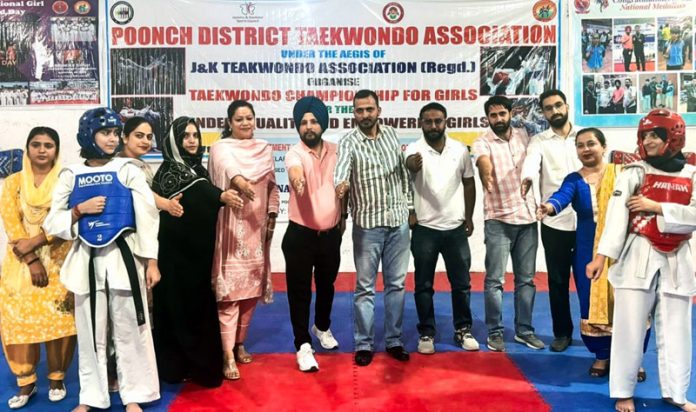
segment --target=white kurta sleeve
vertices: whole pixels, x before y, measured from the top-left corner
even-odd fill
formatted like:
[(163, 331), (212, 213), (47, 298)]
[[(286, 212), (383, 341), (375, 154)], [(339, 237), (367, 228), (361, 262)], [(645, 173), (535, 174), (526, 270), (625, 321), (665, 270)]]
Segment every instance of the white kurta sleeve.
[(49, 212), (42, 226), (48, 235), (58, 237), (67, 240), (75, 240), (77, 237), (77, 223), (72, 224), (72, 213), (69, 207), (69, 197), (72, 192), (74, 185), (74, 173), (69, 169), (65, 168), (60, 173), (52, 197), (52, 204)]
[(129, 234), (133, 240), (133, 254), (141, 258), (150, 259), (157, 259), (158, 249), (159, 212), (155, 204), (153, 193), (148, 185), (143, 171), (133, 164), (127, 163), (119, 170), (119, 179), (132, 191), (134, 210), (135, 210), (136, 232)]
[(531, 140), (526, 151), (526, 156), (523, 164), (521, 176), (521, 180), (530, 179), (534, 180), (539, 177), (540, 173), (542, 158), (542, 146), (539, 135), (535, 135)]
[(616, 260), (620, 255), (625, 243), (629, 220), (629, 212), (626, 203), (640, 183), (643, 169), (639, 167), (626, 167), (616, 178), (615, 184), (612, 195), (609, 201), (606, 217), (606, 222), (612, 222), (606, 225), (602, 233), (598, 247), (597, 253)]

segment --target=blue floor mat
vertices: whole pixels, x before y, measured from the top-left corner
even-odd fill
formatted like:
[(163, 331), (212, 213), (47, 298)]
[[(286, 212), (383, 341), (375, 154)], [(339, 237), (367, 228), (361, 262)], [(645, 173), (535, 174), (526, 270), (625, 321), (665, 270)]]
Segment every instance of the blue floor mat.
[[(613, 401), (608, 398), (608, 378), (590, 378), (587, 373), (594, 357), (583, 346), (576, 328), (573, 344), (565, 353), (554, 353), (547, 350), (535, 351), (513, 341), (513, 293), (506, 293), (504, 299), (504, 336), (507, 353), (555, 411), (586, 411), (613, 410)], [(291, 353), (295, 351), (289, 317), (286, 293), (276, 293), (274, 303), (267, 305), (259, 305), (253, 319), (246, 345), (251, 353)], [(672, 411), (677, 410), (660, 400), (654, 340), (652, 338), (643, 363), (649, 379), (636, 387), (636, 404), (638, 411)], [(75, 359), (66, 377), (68, 396), (64, 401), (54, 404), (47, 400), (46, 364), (43, 359), (38, 371), (40, 391), (24, 410), (31, 411), (68, 411), (78, 403), (77, 359)], [(336, 293), (333, 307), (331, 328), (340, 345), (339, 352), (353, 352), (352, 293)], [(450, 295), (446, 293), (435, 293), (435, 302), (437, 327), (436, 346), (437, 351), (464, 351), (454, 345)], [(537, 293), (533, 322), (538, 336), (548, 345), (552, 339), (551, 321), (547, 293)], [(412, 293), (407, 293), (404, 313), (403, 330), (404, 343), (408, 351), (415, 352), (418, 340), (416, 311)], [(483, 293), (472, 293), (471, 304), (474, 319), (472, 332), (481, 345), (482, 351), (486, 351), (485, 342), (487, 334), (484, 319)], [(0, 411), (9, 410), (5, 401), (15, 393), (15, 378), (10, 372), (6, 362), (3, 358), (0, 364)], [(162, 384), (162, 400), (146, 406), (146, 411), (166, 411), (168, 406), (175, 398), (182, 385)], [(381, 293), (376, 297), (375, 348), (379, 351), (384, 351), (383, 302)], [(571, 296), (571, 306), (574, 321), (579, 319), (577, 297)], [(117, 394), (112, 394), (112, 410), (123, 410)], [(689, 392), (689, 399), (696, 399), (696, 385), (692, 385)], [(325, 351), (316, 343), (314, 348), (319, 352)], [(296, 373), (293, 368), (289, 373)]]

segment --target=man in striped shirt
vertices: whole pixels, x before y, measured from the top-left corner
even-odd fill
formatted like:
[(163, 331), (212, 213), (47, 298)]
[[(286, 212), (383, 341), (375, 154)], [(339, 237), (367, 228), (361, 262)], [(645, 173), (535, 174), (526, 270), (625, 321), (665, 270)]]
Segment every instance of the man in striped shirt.
[(409, 361), (409, 353), (404, 349), (401, 337), (405, 292), (404, 285), (409, 259), (409, 209), (411, 194), (408, 173), (405, 167), (400, 143), (394, 128), (377, 123), (381, 111), (377, 94), (370, 90), (360, 90), (354, 97), (354, 116), (358, 126), (339, 141), (338, 159), (334, 175), (334, 183), (338, 197), (342, 198), (348, 193), (354, 225), (352, 235), (357, 278), (354, 299), (354, 321), (355, 361), (358, 366), (366, 366), (372, 361), (374, 346), (374, 302), (377, 271), (381, 259), (384, 284), (385, 330), (386, 349), (389, 355), (400, 361)]
[(520, 196), (519, 184), (529, 138), (524, 128), (510, 127), (512, 102), (504, 96), (492, 96), (484, 106), (490, 129), (474, 143), (476, 162), (484, 190), (484, 237), (486, 247), (484, 293), (485, 315), (488, 332), (487, 347), (493, 351), (504, 351), (502, 314), (503, 284), (508, 258), (512, 256), (515, 290), (515, 341), (534, 349), (544, 349), (544, 343), (536, 337), (532, 323), (532, 314), (536, 290), (534, 280), (538, 240), (534, 198), (530, 193)]

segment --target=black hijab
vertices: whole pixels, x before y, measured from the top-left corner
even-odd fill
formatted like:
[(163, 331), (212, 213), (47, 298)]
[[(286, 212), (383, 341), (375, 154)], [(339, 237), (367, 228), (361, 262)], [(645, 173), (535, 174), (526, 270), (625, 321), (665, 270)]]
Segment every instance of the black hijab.
[[(182, 116), (174, 120), (160, 144), (163, 154), (164, 161), (153, 178), (153, 191), (163, 197), (171, 198), (184, 191), (195, 183), (201, 180), (209, 180), (208, 172), (202, 164), (204, 149), (201, 143), (200, 130), (194, 118)], [(199, 138), (199, 147), (195, 154), (188, 153), (183, 147), (186, 126), (193, 124), (196, 128)]]
[[(653, 156), (645, 158), (645, 161), (652, 166), (660, 170), (671, 173), (681, 171), (686, 163), (686, 160), (682, 152), (680, 151), (675, 155), (669, 151), (660, 156)], [(668, 133), (664, 128), (656, 128), (654, 131), (660, 139), (666, 142), (667, 141)]]

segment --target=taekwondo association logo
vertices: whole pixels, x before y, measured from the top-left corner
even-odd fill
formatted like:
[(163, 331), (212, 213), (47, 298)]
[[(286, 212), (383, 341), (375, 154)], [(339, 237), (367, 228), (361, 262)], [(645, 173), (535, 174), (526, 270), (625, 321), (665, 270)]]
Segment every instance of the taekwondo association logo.
[(74, 11), (79, 14), (83, 15), (88, 14), (91, 10), (91, 6), (89, 2), (87, 1), (82, 0), (75, 3), (73, 7)]
[(52, 8), (53, 12), (59, 15), (66, 14), (69, 9), (67, 2), (61, 0), (57, 1), (56, 1), (52, 4)]
[(112, 7), (110, 11), (110, 16), (113, 22), (122, 25), (129, 23), (134, 17), (134, 9), (128, 2), (124, 1), (117, 1)]
[(399, 22), (403, 19), (404, 15), (404, 10), (402, 6), (398, 3), (394, 2), (389, 2), (391, 3), (386, 4), (382, 12), (383, 17), (388, 23), (395, 24)]
[(553, 1), (549, 0), (538, 0), (534, 5), (532, 11), (535, 19), (541, 22), (546, 22), (551, 21), (555, 16), (556, 18), (557, 10), (556, 4)]
[(254, 15), (255, 7), (254, 3), (250, 2), (247, 2), (242, 4), (241, 3), (240, 7), (242, 15), (249, 17)]

